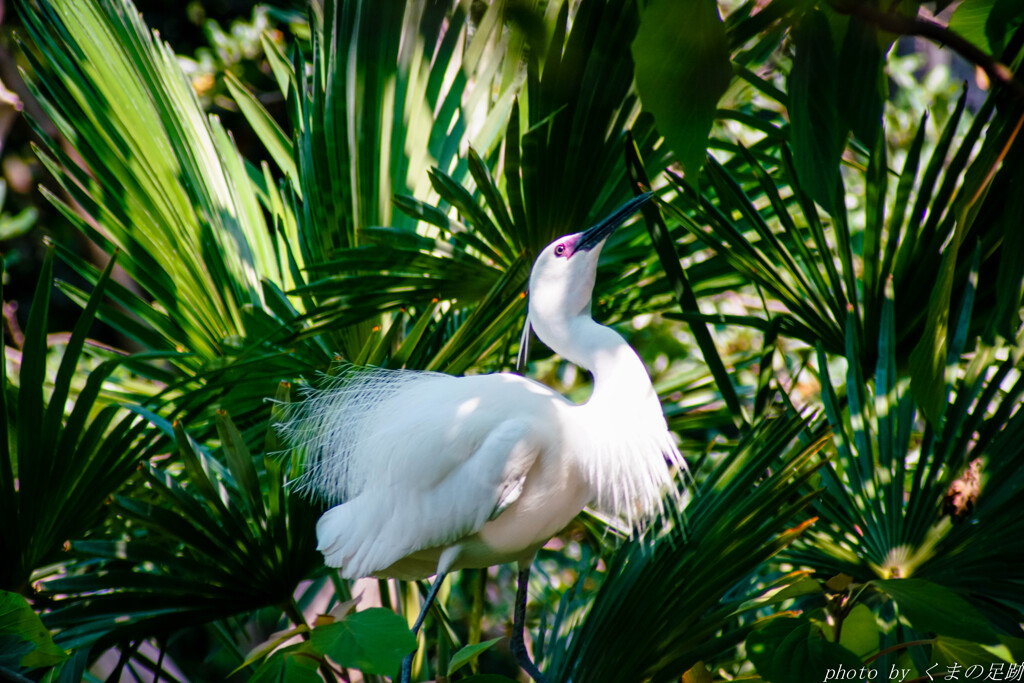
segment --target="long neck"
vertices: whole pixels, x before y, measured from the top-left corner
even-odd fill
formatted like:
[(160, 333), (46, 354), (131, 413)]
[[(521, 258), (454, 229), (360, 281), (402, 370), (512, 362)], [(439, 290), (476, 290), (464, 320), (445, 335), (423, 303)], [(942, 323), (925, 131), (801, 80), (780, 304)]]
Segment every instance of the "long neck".
[(645, 367), (637, 354), (617, 332), (593, 321), (588, 315), (580, 315), (569, 320), (565, 326), (547, 330), (553, 338), (544, 341), (566, 359), (590, 371), (593, 376), (594, 389), (588, 402), (572, 409), (574, 433), (582, 436), (573, 443), (573, 457), (594, 496), (591, 504), (601, 511), (619, 517), (635, 528), (660, 510), (663, 493), (672, 488), (672, 467), (679, 466), (682, 461), (666, 423), (661, 405)]
[(650, 412), (662, 420), (661, 406), (646, 369), (639, 357), (622, 336), (610, 328), (596, 323), (587, 313), (571, 319), (563, 329), (565, 333), (564, 338), (548, 341), (549, 345), (566, 359), (592, 373), (594, 388), (587, 405), (594, 407), (613, 407), (617, 410)]

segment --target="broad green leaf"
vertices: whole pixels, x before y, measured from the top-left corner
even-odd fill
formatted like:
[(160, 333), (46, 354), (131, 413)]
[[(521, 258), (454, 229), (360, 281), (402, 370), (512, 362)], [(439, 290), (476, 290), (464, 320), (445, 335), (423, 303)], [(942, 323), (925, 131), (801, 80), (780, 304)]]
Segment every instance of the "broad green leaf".
[(857, 670), (864, 665), (862, 660), (844, 647), (826, 640), (822, 633), (805, 618), (792, 618), (785, 617), (774, 619), (762, 629), (752, 632), (747, 639), (748, 656), (762, 678), (773, 683), (803, 683), (820, 680), (830, 671)]
[(939, 635), (934, 641), (932, 647), (931, 660), (945, 666), (958, 664), (963, 667), (1014, 661), (1013, 655), (1005, 644), (990, 645)]
[[(17, 661), (12, 664), (32, 668), (57, 665), (68, 657), (66, 652), (55, 645), (49, 632), (26, 599), (19, 594), (0, 590), (0, 636), (7, 643), (6, 652), (0, 653), (0, 661), (7, 665), (13, 663), (5, 660), (17, 657)], [(26, 646), (16, 645), (18, 640), (26, 642)]]
[(281, 647), (283, 644), (301, 634), (307, 633), (310, 629), (308, 625), (303, 624), (276, 634), (268, 640), (255, 648), (247, 655), (243, 662), (236, 667), (231, 673), (232, 675), (256, 663), (269, 655), (273, 654), (276, 649)]
[(404, 619), (389, 610), (382, 608), (371, 608), (348, 616), (339, 622), (315, 628), (310, 636), (312, 645), (343, 667), (355, 667), (366, 673), (389, 674), (397, 670), (405, 656), (416, 648), (416, 640)]
[(36, 650), (36, 645), (30, 641), (12, 634), (0, 633), (0, 671), (21, 669), (23, 660)]
[(703, 661), (699, 661), (682, 676), (682, 683), (714, 683), (714, 676), (707, 668)]
[(922, 579), (907, 579), (874, 580), (871, 584), (890, 596), (899, 606), (900, 612), (915, 629), (990, 644), (999, 642), (988, 620), (969, 603), (950, 589)]
[(818, 581), (805, 577), (771, 595), (768, 599), (769, 604), (776, 604), (786, 600), (800, 597), (808, 595), (822, 594), (822, 588)]
[(795, 51), (793, 66), (788, 79), (790, 128), (794, 160), (799, 181), (814, 200), (832, 215), (844, 208), (835, 205), (839, 186), (839, 163), (844, 143), (840, 130), (838, 109), (839, 101), (839, 66), (829, 24), (822, 11), (812, 10), (807, 13), (793, 29), (792, 35)]
[(776, 618), (760, 629), (753, 631), (746, 639), (747, 656), (760, 675), (768, 680), (772, 680), (775, 674), (774, 659), (774, 654), (785, 638), (798, 629), (809, 634), (810, 624), (805, 620), (794, 618)]
[(714, 0), (655, 0), (646, 7), (641, 17), (640, 25), (631, 47), (635, 63), (637, 87), (645, 110), (654, 115), (657, 128), (682, 165), (686, 182), (695, 187), (705, 156), (705, 151), (718, 100), (728, 88), (732, 75), (725, 31)]
[(883, 72), (884, 62), (875, 28), (857, 17), (850, 17), (839, 55), (838, 74), (842, 74), (842, 86), (838, 91), (838, 110), (841, 121), (868, 148), (873, 146), (882, 122), (884, 77)]
[(1014, 28), (1019, 25), (1024, 13), (1024, 4), (1016, 0), (962, 0), (954, 11), (949, 23), (949, 28), (983, 50), (998, 58), (1004, 49), (1007, 37), (1012, 35)]
[(301, 643), (275, 652), (268, 660), (261, 665), (249, 680), (249, 683), (319, 683), (323, 680), (317, 671), (320, 662), (318, 654), (310, 647), (309, 643)]
[(515, 683), (514, 679), (509, 678), (501, 675), (493, 674), (478, 674), (460, 680), (460, 683)]
[(870, 608), (863, 604), (856, 604), (853, 608), (843, 619), (839, 640), (839, 644), (862, 658), (875, 653), (879, 650), (879, 641), (880, 631), (876, 616)]
[(500, 637), (472, 645), (468, 645), (462, 648), (453, 654), (448, 666), (448, 675), (452, 674), (459, 669), (470, 663), (483, 652), (503, 639)]

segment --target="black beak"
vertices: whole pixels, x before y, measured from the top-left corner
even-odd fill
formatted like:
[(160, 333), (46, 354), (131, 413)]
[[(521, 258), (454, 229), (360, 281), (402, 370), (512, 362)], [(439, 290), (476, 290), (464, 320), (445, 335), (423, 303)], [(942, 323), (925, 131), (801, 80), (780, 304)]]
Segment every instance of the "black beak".
[(583, 232), (573, 251), (587, 251), (602, 243), (611, 233), (629, 218), (644, 204), (653, 196), (653, 192), (647, 192), (633, 198), (617, 209), (610, 215), (592, 227)]

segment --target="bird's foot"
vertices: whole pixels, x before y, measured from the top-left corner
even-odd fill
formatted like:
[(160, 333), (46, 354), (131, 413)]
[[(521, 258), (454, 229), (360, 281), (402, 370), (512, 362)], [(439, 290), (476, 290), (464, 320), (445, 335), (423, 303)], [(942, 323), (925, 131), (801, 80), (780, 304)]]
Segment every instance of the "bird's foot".
[(510, 648), (520, 667), (537, 683), (547, 683), (547, 678), (540, 671), (530, 657), (523, 639), (514, 634), (510, 644)]

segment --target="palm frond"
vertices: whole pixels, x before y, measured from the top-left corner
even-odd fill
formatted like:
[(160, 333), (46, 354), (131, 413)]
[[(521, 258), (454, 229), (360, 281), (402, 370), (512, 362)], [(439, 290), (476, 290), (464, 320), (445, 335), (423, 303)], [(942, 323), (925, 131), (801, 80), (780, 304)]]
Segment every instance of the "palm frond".
[[(866, 378), (856, 360), (863, 355), (849, 332), (845, 381), (833, 380), (826, 356), (819, 346), (818, 365), (822, 380), (824, 406), (834, 437), (836, 456), (822, 472), (823, 493), (813, 508), (823, 522), (786, 552), (788, 558), (826, 574), (844, 573), (863, 583), (878, 578), (923, 578), (964, 593), (1002, 625), (1024, 600), (1018, 575), (1007, 568), (1023, 558), (1008, 543), (1009, 535), (1024, 531), (1007, 506), (1018, 505), (1022, 496), (1017, 470), (1022, 466), (1020, 452), (1010, 444), (1019, 430), (1024, 383), (1014, 380), (1021, 350), (1017, 346), (979, 347), (963, 375), (951, 385), (941, 430), (926, 424), (923, 434), (916, 435), (921, 421), (919, 404), (896, 369), (894, 304), (890, 287), (882, 313), (882, 326), (874, 375)], [(971, 316), (969, 310), (959, 317), (958, 330), (965, 330)], [(841, 400), (833, 386), (843, 387), (846, 401)], [(959, 358), (960, 348), (952, 349), (952, 359)], [(970, 562), (971, 572), (963, 572), (964, 562)]]
[[(180, 423), (169, 425), (147, 411), (137, 408), (160, 428), (172, 432), (182, 468), (159, 468), (148, 463), (140, 468), (140, 479), (127, 495), (116, 496), (112, 508), (122, 521), (122, 536), (73, 541), (70, 548), (80, 564), (72, 564), (68, 575), (44, 582), (43, 589), (54, 598), (45, 622), (59, 631), (57, 638), (65, 647), (81, 647), (102, 640), (105, 644), (148, 637), (247, 613), (267, 605), (291, 605), (298, 583), (312, 575), (320, 564), (313, 531), (318, 510), (302, 498), (288, 493), (285, 483), (294, 476), (279, 455), (271, 453), (255, 460), (244, 439), (226, 413), (218, 416), (222, 452), (220, 460), (190, 438)], [(287, 386), (278, 398), (288, 400)], [(273, 434), (268, 445), (276, 449)]]
[(20, 356), (11, 348), (12, 356), (18, 359), (17, 386), (9, 383), (7, 346), (3, 357), (0, 415), (0, 512), (6, 521), (0, 529), (0, 544), (6, 560), (0, 568), (0, 589), (31, 594), (33, 572), (63, 559), (66, 543), (85, 534), (106, 517), (108, 498), (127, 480), (143, 456), (154, 443), (156, 435), (146, 431), (145, 421), (99, 398), (105, 381), (123, 359), (118, 357), (102, 362), (74, 393), (74, 408), (66, 409), (88, 334), (99, 307), (114, 261), (108, 265), (74, 328), (47, 396), (46, 364), (48, 311), (53, 282), (54, 249), (49, 250), (40, 275)]
[[(121, 250), (120, 265), (161, 308), (140, 317), (159, 317), (160, 351), (182, 347), (198, 355), (176, 361), (194, 369), (224, 353), (231, 340), (245, 335), (244, 307), (264, 307), (261, 278), (276, 280), (281, 269), (260, 206), (238, 151), (217, 119), (206, 116), (171, 50), (152, 36), (134, 7), (120, 0), (74, 3), (58, 2), (23, 3), (22, 12), (28, 34), (38, 51), (27, 51), (32, 67), (31, 88), (50, 119), (84, 161), (88, 174), (37, 126), (37, 132), (45, 143), (40, 156), (63, 189), (66, 198), (49, 197), (72, 223), (106, 251)], [(136, 296), (125, 301), (131, 311), (141, 312), (152, 305)], [(77, 215), (69, 201), (82, 207), (90, 219)]]

